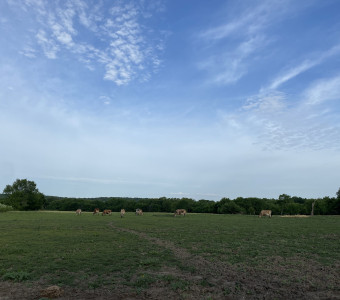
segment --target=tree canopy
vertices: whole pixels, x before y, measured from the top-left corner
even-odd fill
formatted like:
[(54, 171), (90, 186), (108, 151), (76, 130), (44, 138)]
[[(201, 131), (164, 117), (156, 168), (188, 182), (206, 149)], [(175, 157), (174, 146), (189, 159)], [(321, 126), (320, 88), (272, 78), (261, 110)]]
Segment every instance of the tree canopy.
[(36, 210), (42, 208), (45, 202), (45, 198), (43, 194), (39, 192), (34, 181), (30, 181), (26, 179), (18, 179), (11, 185), (7, 185), (3, 191), (5, 196), (3, 203), (11, 206), (15, 209), (20, 210)]

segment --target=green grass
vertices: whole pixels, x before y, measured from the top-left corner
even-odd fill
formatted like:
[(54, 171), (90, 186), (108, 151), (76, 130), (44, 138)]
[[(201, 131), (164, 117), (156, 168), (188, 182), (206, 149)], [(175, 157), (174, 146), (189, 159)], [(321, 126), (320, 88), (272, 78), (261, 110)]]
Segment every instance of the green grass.
[[(0, 215), (0, 276), (4, 279), (11, 279), (10, 274), (30, 274), (26, 277), (35, 280), (43, 278), (52, 284), (60, 284), (69, 285), (78, 284), (81, 279), (89, 282), (89, 287), (97, 287), (123, 281), (129, 281), (134, 274), (140, 270), (159, 269), (165, 262), (174, 263), (174, 259), (169, 251), (155, 246), (129, 233), (119, 233), (108, 226), (108, 222), (124, 222), (120, 218), (96, 216), (85, 214), (76, 217), (73, 213), (23, 212), (12, 212)], [(12, 275), (13, 279), (19, 276)]]
[[(217, 259), (233, 264), (257, 265), (271, 257), (278, 256), (285, 258), (298, 257), (308, 258), (323, 264), (330, 265), (340, 260), (340, 216), (317, 216), (305, 218), (284, 218), (277, 216), (270, 218), (258, 218), (254, 216), (231, 215), (190, 214), (186, 217), (175, 218), (165, 214), (153, 214), (153, 217), (145, 218), (138, 223), (128, 222), (122, 224), (137, 231), (145, 232), (152, 236), (171, 241), (181, 247), (188, 249), (191, 253), (200, 255), (212, 260)], [(156, 223), (157, 226), (151, 225)]]
[[(157, 275), (157, 272), (168, 266), (173, 266), (184, 272), (196, 271), (184, 265), (169, 250), (128, 232), (121, 232), (109, 226), (110, 222), (117, 227), (144, 233), (151, 237), (169, 241), (178, 247), (187, 249), (190, 253), (198, 255), (215, 262), (221, 261), (236, 266), (240, 271), (250, 266), (259, 267), (263, 261), (270, 261), (277, 257), (287, 259), (286, 263), (295, 263), (301, 260), (326, 266), (339, 264), (340, 258), (340, 218), (336, 216), (315, 216), (311, 218), (282, 218), (275, 216), (270, 219), (253, 216), (233, 215), (190, 214), (185, 217), (174, 218), (172, 214), (156, 213), (147, 213), (139, 218), (130, 212), (122, 219), (117, 212), (110, 216), (97, 216), (87, 213), (77, 216), (72, 212), (9, 212), (0, 214), (0, 276), (1, 280), (26, 281), (35, 281), (42, 280), (47, 283), (72, 286), (79, 285), (92, 289), (103, 287), (113, 288), (117, 285), (129, 286), (138, 290), (145, 289), (160, 281), (174, 290), (186, 290), (191, 283), (175, 275)], [(203, 279), (202, 286), (209, 285)]]

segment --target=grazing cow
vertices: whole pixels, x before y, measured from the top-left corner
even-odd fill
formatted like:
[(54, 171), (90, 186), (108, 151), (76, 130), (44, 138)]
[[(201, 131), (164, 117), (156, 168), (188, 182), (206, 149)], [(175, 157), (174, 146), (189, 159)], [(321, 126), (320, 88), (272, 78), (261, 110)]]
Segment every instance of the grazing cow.
[(100, 210), (99, 212), (99, 208), (95, 208), (93, 214), (94, 215), (99, 214)]
[(81, 209), (77, 209), (76, 211), (76, 215), (81, 215), (82, 210)]
[(143, 215), (143, 213), (142, 209), (138, 209), (140, 208), (136, 209), (136, 213), (134, 214), (139, 215)]
[(112, 215), (112, 211), (110, 210), (105, 210), (102, 212), (102, 216), (107, 215)]
[(177, 209), (174, 214), (174, 217), (178, 216), (176, 215), (181, 215), (185, 216), (187, 212), (185, 209)]
[(121, 209), (120, 214), (121, 218), (124, 216), (126, 211), (124, 210), (126, 209)]
[(271, 219), (272, 215), (272, 211), (270, 210), (261, 210), (260, 215), (259, 213), (259, 217), (266, 216), (270, 217)]

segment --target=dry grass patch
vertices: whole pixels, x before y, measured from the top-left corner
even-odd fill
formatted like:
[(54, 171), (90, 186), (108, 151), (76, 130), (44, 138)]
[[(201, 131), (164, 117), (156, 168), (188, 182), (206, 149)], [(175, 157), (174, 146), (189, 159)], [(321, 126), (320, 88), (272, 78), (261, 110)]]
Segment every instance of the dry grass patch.
[(311, 216), (309, 215), (284, 215), (280, 217), (289, 218), (307, 218)]

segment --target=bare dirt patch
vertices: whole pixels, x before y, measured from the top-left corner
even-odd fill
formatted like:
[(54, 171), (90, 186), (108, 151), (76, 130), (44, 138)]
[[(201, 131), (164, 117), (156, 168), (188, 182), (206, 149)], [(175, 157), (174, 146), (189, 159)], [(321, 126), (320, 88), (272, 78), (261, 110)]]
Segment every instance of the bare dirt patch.
[[(101, 300), (118, 299), (144, 299), (144, 297), (140, 298), (140, 295), (132, 291), (131, 292), (126, 289), (122, 289), (112, 290), (104, 289), (92, 290), (80, 289), (69, 287), (63, 287), (63, 296), (54, 299), (64, 300), (73, 299), (82, 300), (97, 299)], [(37, 300), (42, 298), (41, 290), (47, 287), (37, 283), (22, 283), (4, 282), (0, 282), (0, 300)]]

